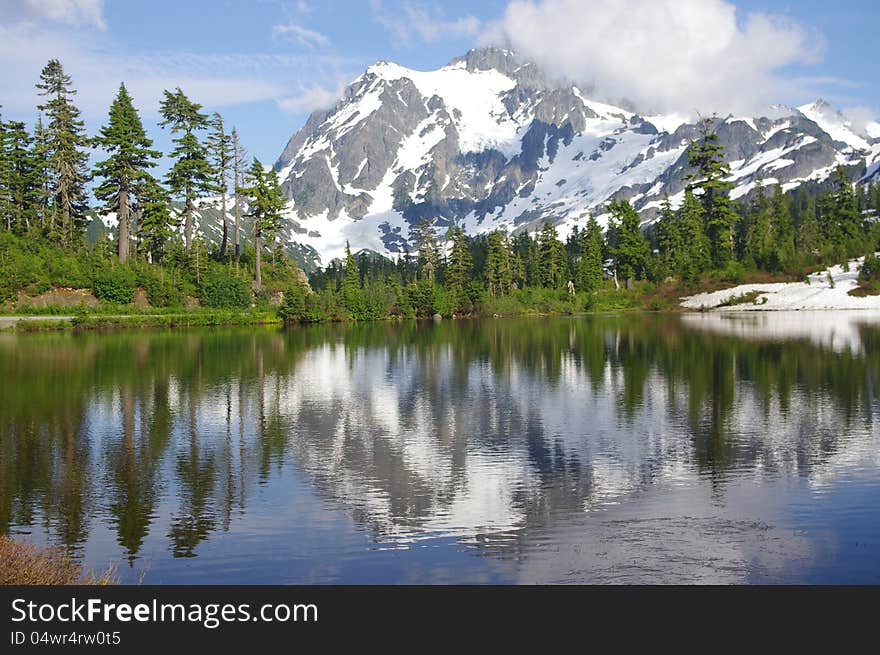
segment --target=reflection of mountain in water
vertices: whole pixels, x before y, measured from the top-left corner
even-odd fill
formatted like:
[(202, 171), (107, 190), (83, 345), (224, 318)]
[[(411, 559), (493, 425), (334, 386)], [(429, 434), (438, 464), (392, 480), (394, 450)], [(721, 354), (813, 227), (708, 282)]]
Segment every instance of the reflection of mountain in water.
[[(0, 398), (0, 529), (16, 533), (43, 526), (52, 540), (79, 548), (99, 525), (111, 526), (132, 562), (151, 532), (165, 533), (173, 557), (194, 557), (214, 532), (233, 530), (257, 490), (276, 484), (290, 463), (326, 501), (343, 508), (382, 545), (398, 547), (441, 536), (503, 553), (524, 551), (547, 539), (574, 545), (598, 542), (571, 527), (577, 517), (705, 481), (720, 491), (733, 481), (807, 478), (815, 486), (829, 485), (843, 471), (880, 465), (875, 415), (880, 367), (877, 327), (858, 326), (858, 345), (842, 348), (808, 340), (748, 339), (695, 328), (675, 317), (315, 327), (287, 331), (27, 337), (0, 340), (0, 377), (19, 381)], [(656, 534), (687, 534), (688, 528), (663, 523)], [(723, 539), (700, 530), (690, 541)], [(621, 525), (607, 528), (606, 536), (627, 533)], [(531, 570), (537, 580), (556, 575)]]

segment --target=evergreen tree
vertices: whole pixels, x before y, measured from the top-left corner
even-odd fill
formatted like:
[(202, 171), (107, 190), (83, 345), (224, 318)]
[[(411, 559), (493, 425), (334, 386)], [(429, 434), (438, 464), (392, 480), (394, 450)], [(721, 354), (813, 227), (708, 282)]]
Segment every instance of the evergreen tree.
[(160, 112), (163, 118), (159, 126), (170, 126), (172, 134), (180, 134), (173, 142), (177, 145), (170, 155), (175, 161), (167, 177), (168, 186), (173, 194), (182, 195), (184, 200), (184, 236), (186, 253), (190, 252), (193, 233), (192, 218), (195, 200), (199, 194), (212, 192), (214, 185), (214, 172), (208, 158), (207, 150), (197, 137), (196, 132), (207, 127), (208, 123), (207, 115), (200, 113), (201, 105), (188, 99), (179, 87), (174, 92), (164, 91), (164, 98), (160, 106)]
[(421, 278), (431, 284), (435, 283), (439, 271), (440, 263), (440, 254), (433, 228), (429, 221), (424, 221), (416, 227), (414, 236), (415, 246), (417, 250), (417, 261), (419, 273)]
[(685, 189), (685, 196), (683, 204), (679, 211), (683, 250), (683, 257), (679, 260), (681, 268), (676, 272), (692, 283), (698, 281), (701, 273), (707, 270), (711, 264), (711, 249), (705, 229), (705, 216), (703, 206), (695, 196), (692, 188)]
[(222, 116), (215, 112), (212, 116), (210, 122), (211, 130), (207, 139), (207, 145), (215, 175), (215, 191), (221, 195), (220, 207), (222, 215), (222, 234), (219, 255), (221, 259), (225, 258), (228, 241), (227, 196), (229, 181), (230, 167), (233, 163), (234, 155), (232, 135), (226, 133)]
[(276, 172), (272, 169), (267, 173), (259, 160), (254, 158), (247, 177), (248, 186), (242, 190), (248, 196), (249, 204), (249, 210), (246, 216), (252, 220), (252, 232), (254, 236), (255, 252), (255, 273), (254, 286), (257, 291), (262, 290), (262, 274), (261, 269), (262, 259), (263, 239), (273, 239), (282, 226), (283, 218), (283, 211), (286, 204), (286, 199), (281, 191)]
[(451, 288), (460, 290), (465, 288), (473, 278), (473, 260), (468, 243), (467, 238), (461, 228), (455, 228), (452, 237), (452, 248), (447, 269), (446, 280), (448, 284)]
[(108, 124), (102, 127), (99, 135), (93, 139), (94, 144), (108, 153), (108, 158), (98, 163), (93, 172), (94, 177), (104, 180), (94, 189), (95, 196), (104, 203), (103, 211), (116, 212), (118, 219), (118, 255), (120, 262), (126, 262), (130, 253), (131, 229), (131, 211), (135, 189), (145, 178), (147, 169), (155, 166), (161, 153), (152, 149), (152, 140), (148, 138), (138, 113), (134, 106), (125, 86), (121, 84), (110, 109)]
[[(50, 187), (53, 198), (49, 232), (59, 235), (62, 245), (70, 245), (80, 237), (85, 223), (85, 213), (87, 209), (85, 184), (87, 180), (88, 142), (80, 112), (71, 101), (76, 92), (71, 86), (71, 78), (65, 73), (61, 64), (57, 59), (51, 59), (41, 71), (40, 80), (36, 86), (40, 96), (46, 97), (46, 102), (38, 106), (39, 110), (45, 112), (48, 122), (45, 128), (46, 147), (52, 178)], [(60, 213), (60, 226), (55, 222)]]
[[(819, 209), (819, 223), (822, 236), (829, 248), (840, 252), (836, 259), (842, 259), (859, 253), (865, 249), (865, 238), (863, 220), (859, 210), (852, 182), (842, 166), (838, 166), (832, 177), (833, 188), (821, 201)], [(836, 263), (845, 263), (843, 260)]]
[(149, 262), (155, 262), (159, 261), (164, 257), (168, 240), (173, 236), (176, 223), (170, 209), (170, 202), (167, 192), (152, 175), (147, 174), (141, 180), (135, 191), (137, 205), (136, 209), (138, 218), (138, 241)]
[(762, 268), (766, 268), (772, 257), (774, 246), (773, 220), (771, 203), (765, 192), (762, 181), (759, 179), (746, 215), (743, 221), (742, 255), (743, 259)]
[(577, 288), (583, 291), (591, 292), (597, 289), (601, 283), (603, 270), (603, 238), (602, 231), (595, 217), (591, 215), (586, 227), (581, 233), (581, 253), (577, 265)]
[(678, 213), (673, 210), (669, 196), (665, 195), (661, 205), (660, 215), (657, 222), (657, 243), (667, 271), (679, 273), (681, 269), (684, 256), (684, 245), (682, 235), (680, 217)]
[(541, 285), (547, 288), (560, 288), (566, 283), (567, 266), (563, 266), (564, 256), (564, 245), (559, 241), (555, 225), (550, 221), (546, 221), (540, 233), (538, 247), (538, 261), (540, 280)]
[(640, 226), (640, 218), (627, 199), (611, 202), (608, 208), (612, 216), (611, 220), (616, 230), (616, 242), (612, 253), (619, 278), (629, 281), (643, 277), (649, 253), (649, 246)]
[(24, 124), (18, 121), (11, 121), (5, 124), (5, 148), (4, 177), (5, 195), (4, 202), (7, 213), (7, 229), (13, 229), (21, 235), (30, 230), (32, 223), (36, 218), (36, 210), (38, 199), (36, 164), (32, 157), (31, 145), (32, 139)]
[(7, 230), (11, 230), (12, 221), (11, 200), (9, 190), (9, 183), (11, 160), (9, 155), (8, 134), (8, 128), (6, 123), (2, 119), (2, 115), (0, 115), (0, 219), (1, 223)]
[(234, 208), (233, 245), (235, 260), (239, 260), (241, 252), (240, 221), (241, 215), (242, 195), (241, 190), (245, 184), (245, 173), (247, 165), (247, 152), (241, 143), (237, 129), (233, 127), (232, 134), (232, 156), (234, 197), (235, 199)]
[(491, 295), (495, 297), (509, 293), (513, 285), (513, 268), (511, 264), (511, 252), (505, 236), (501, 231), (493, 231), (488, 238), (488, 248), (485, 269), (485, 278)]
[(769, 269), (775, 271), (782, 270), (792, 265), (796, 259), (795, 236), (788, 200), (781, 187), (778, 183), (774, 188), (773, 195), (770, 205), (770, 211), (773, 234), (774, 238), (771, 247), (770, 260), (765, 264)]
[(362, 310), (362, 292), (360, 275), (356, 259), (351, 252), (350, 246), (347, 240), (346, 245), (343, 278), (341, 288), (342, 296), (348, 310), (351, 314), (357, 317)]
[(37, 119), (34, 129), (31, 152), (31, 159), (34, 164), (33, 174), (34, 173), (36, 192), (36, 212), (38, 216), (41, 230), (45, 230), (47, 223), (50, 219), (51, 181), (51, 170), (49, 160), (49, 144), (47, 134), (40, 115)]
[(717, 119), (713, 117), (701, 120), (699, 124), (700, 137), (690, 144), (687, 154), (689, 164), (697, 169), (696, 173), (690, 177), (692, 189), (699, 190), (699, 198), (703, 207), (707, 234), (711, 249), (713, 262), (717, 267), (721, 267), (734, 256), (734, 231), (737, 215), (728, 196), (734, 184), (723, 179), (729, 175), (729, 165), (724, 162), (724, 148), (719, 142), (717, 133), (712, 128)]

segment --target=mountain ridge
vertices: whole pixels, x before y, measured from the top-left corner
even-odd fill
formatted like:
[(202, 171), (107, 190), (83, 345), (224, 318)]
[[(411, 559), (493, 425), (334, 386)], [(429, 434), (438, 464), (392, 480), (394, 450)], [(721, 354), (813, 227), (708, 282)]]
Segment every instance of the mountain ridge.
[[(697, 136), (697, 126), (681, 115), (646, 115), (596, 100), (578, 86), (553, 81), (533, 63), (501, 48), (478, 48), (434, 71), (415, 71), (391, 62), (376, 62), (348, 86), (336, 106), (312, 114), (304, 126), (291, 137), (275, 165), (290, 203), (285, 241), (314, 249), (325, 262), (340, 255), (346, 242), (387, 254), (408, 252), (409, 227), (430, 219), (440, 228), (459, 225), (472, 234), (496, 229), (533, 230), (549, 218), (566, 230), (614, 198), (629, 198), (646, 222), (652, 219), (666, 193), (676, 204), (682, 197), (688, 171), (685, 153), (688, 142)], [(798, 108), (772, 107), (761, 117), (724, 117), (715, 126), (731, 167), (734, 199), (747, 195), (762, 178), (765, 184), (780, 183), (786, 191), (806, 181), (825, 180), (837, 165), (862, 166), (866, 177), (879, 174), (874, 165), (880, 157), (880, 126), (873, 122), (859, 135), (848, 120), (823, 100)]]

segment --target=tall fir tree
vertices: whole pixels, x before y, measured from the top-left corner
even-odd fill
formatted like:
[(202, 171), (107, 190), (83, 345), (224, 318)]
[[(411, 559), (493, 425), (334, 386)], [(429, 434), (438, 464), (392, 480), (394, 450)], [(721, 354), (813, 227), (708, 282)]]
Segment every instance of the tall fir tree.
[(170, 209), (170, 201), (167, 192), (156, 178), (151, 175), (147, 174), (140, 181), (135, 191), (138, 232), (138, 242), (144, 256), (151, 262), (158, 262), (163, 258), (167, 250), (167, 243), (175, 233), (176, 221)]
[(50, 218), (51, 184), (51, 169), (48, 155), (49, 151), (49, 144), (46, 130), (43, 124), (42, 115), (38, 115), (34, 129), (31, 153), (31, 158), (34, 163), (34, 172), (37, 191), (37, 213), (41, 230), (45, 231)]
[(441, 262), (440, 253), (433, 227), (431, 221), (423, 221), (414, 229), (414, 245), (417, 251), (417, 264), (420, 278), (432, 285), (436, 282)]
[(93, 176), (103, 181), (94, 189), (95, 197), (104, 203), (103, 208), (105, 212), (116, 212), (118, 219), (118, 240), (117, 252), (119, 260), (124, 263), (129, 258), (131, 243), (132, 207), (136, 190), (146, 177), (148, 169), (154, 167), (161, 153), (152, 149), (152, 140), (148, 138), (139, 115), (125, 86), (121, 84), (110, 109), (108, 123), (101, 128), (99, 135), (93, 139), (93, 143), (105, 151), (109, 157), (95, 165)]
[(222, 116), (215, 112), (210, 119), (210, 132), (207, 138), (207, 145), (215, 175), (215, 191), (220, 194), (220, 207), (222, 218), (222, 233), (219, 254), (221, 259), (225, 258), (227, 250), (228, 240), (227, 195), (230, 179), (231, 167), (234, 158), (233, 141), (232, 135), (226, 132)]
[(246, 216), (251, 219), (255, 250), (255, 270), (254, 287), (259, 292), (262, 288), (262, 254), (264, 239), (273, 240), (282, 226), (283, 220), (283, 212), (286, 202), (278, 181), (277, 173), (272, 169), (267, 172), (259, 160), (254, 158), (247, 177), (247, 187), (242, 191), (248, 196), (249, 204), (249, 210)]
[(560, 288), (565, 284), (567, 271), (563, 265), (564, 255), (564, 246), (558, 238), (556, 227), (551, 221), (546, 221), (539, 235), (538, 252), (540, 283), (546, 288)]
[(358, 267), (357, 261), (351, 252), (349, 241), (346, 241), (344, 268), (341, 290), (343, 300), (349, 312), (353, 315), (357, 316), (362, 309), (362, 291), (360, 273)]
[(676, 272), (691, 283), (698, 281), (701, 274), (711, 266), (711, 249), (705, 229), (705, 215), (703, 207), (694, 194), (693, 189), (689, 187), (685, 190), (684, 201), (679, 211), (683, 250), (683, 256), (680, 260), (680, 269)]
[(233, 243), (234, 256), (237, 262), (241, 253), (241, 239), (240, 226), (242, 199), (242, 194), (241, 190), (245, 185), (245, 179), (248, 155), (246, 150), (241, 142), (237, 129), (233, 126), (232, 133), (232, 155), (234, 198), (234, 210)]
[(39, 196), (36, 163), (32, 156), (32, 139), (23, 122), (11, 121), (5, 124), (6, 159), (5, 184), (7, 214), (7, 228), (23, 234), (30, 230), (37, 217), (36, 210)]
[(473, 278), (473, 259), (467, 238), (460, 227), (455, 227), (452, 236), (452, 247), (446, 272), (446, 283), (454, 299), (458, 309), (462, 309), (468, 302), (468, 294), (470, 283)]
[(611, 214), (611, 220), (614, 226), (616, 237), (612, 253), (618, 277), (628, 282), (633, 279), (639, 279), (644, 276), (645, 268), (650, 252), (648, 242), (643, 233), (640, 226), (640, 217), (628, 200), (618, 200), (609, 204), (608, 208)]
[(88, 160), (88, 140), (79, 110), (73, 103), (72, 98), (76, 93), (71, 84), (71, 78), (65, 73), (59, 60), (52, 58), (41, 71), (40, 80), (36, 85), (39, 94), (47, 100), (37, 107), (44, 112), (48, 122), (45, 127), (47, 155), (51, 171), (51, 182), (50, 186), (52, 197), (49, 231), (56, 235), (64, 246), (71, 245), (81, 237), (85, 224), (86, 203), (87, 195), (85, 185), (88, 180), (87, 166)]
[(10, 162), (8, 139), (8, 128), (6, 123), (2, 119), (2, 114), (0, 114), (0, 225), (11, 231), (12, 218), (11, 205), (9, 190)]
[(493, 231), (488, 238), (488, 247), (484, 274), (489, 291), (493, 297), (504, 295), (510, 292), (513, 284), (513, 268), (511, 264), (511, 253), (506, 235), (500, 231)]
[(697, 170), (689, 177), (691, 185), (703, 206), (707, 234), (711, 248), (713, 263), (718, 267), (724, 266), (734, 255), (734, 239), (735, 225), (738, 217), (728, 194), (735, 185), (725, 179), (730, 173), (729, 165), (724, 161), (725, 150), (714, 130), (717, 117), (701, 119), (698, 126), (699, 137), (691, 143), (687, 151), (688, 164)]
[(585, 228), (581, 233), (581, 251), (576, 270), (577, 274), (576, 285), (578, 289), (588, 292), (595, 291), (601, 285), (603, 269), (603, 237), (602, 230), (595, 217), (591, 215)]
[(208, 127), (208, 117), (200, 111), (203, 106), (190, 100), (178, 86), (174, 92), (164, 91), (164, 98), (160, 106), (160, 113), (164, 119), (158, 124), (163, 127), (170, 126), (171, 132), (179, 135), (174, 141), (175, 147), (171, 154), (174, 163), (167, 176), (167, 184), (172, 193), (184, 198), (184, 240), (186, 253), (190, 253), (193, 236), (193, 216), (195, 199), (202, 193), (210, 193), (214, 188), (214, 173), (206, 147), (200, 142), (196, 133)]

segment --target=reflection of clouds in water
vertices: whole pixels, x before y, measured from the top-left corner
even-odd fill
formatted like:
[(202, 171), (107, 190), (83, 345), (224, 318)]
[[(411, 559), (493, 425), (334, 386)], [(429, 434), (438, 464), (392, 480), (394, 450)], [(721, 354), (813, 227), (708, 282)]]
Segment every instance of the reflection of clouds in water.
[[(201, 580), (220, 552), (244, 576), (264, 562), (289, 562), (287, 582), (348, 580), (371, 561), (368, 550), (406, 558), (406, 571), (380, 580), (473, 581), (484, 575), (524, 581), (727, 582), (747, 580), (795, 580), (837, 535), (810, 502), (852, 484), (857, 490), (875, 482), (880, 465), (880, 441), (875, 423), (877, 361), (870, 328), (854, 327), (860, 346), (835, 338), (776, 343), (788, 319), (778, 315), (757, 317), (741, 333), (769, 340), (719, 336), (712, 320), (692, 329), (692, 318), (657, 320), (561, 321), (526, 325), (504, 322), (436, 326), (417, 334), (356, 327), (335, 334), (309, 329), (192, 343), (187, 353), (151, 353), (157, 365), (133, 376), (113, 370), (104, 381), (83, 383), (71, 398), (82, 402), (79, 451), (65, 450), (75, 441), (33, 442), (51, 456), (44, 475), (54, 486), (32, 484), (34, 505), (41, 493), (54, 502), (51, 530), (93, 542), (105, 539), (111, 525), (128, 554), (159, 558), (164, 551), (198, 555), (179, 576)], [(471, 569), (431, 553), (491, 553)], [(818, 529), (807, 535), (793, 531), (792, 514), (804, 509)], [(73, 452), (86, 474), (65, 477), (66, 453)], [(58, 520), (65, 512), (73, 517), (68, 529)], [(737, 324), (726, 316), (721, 328)]]
[(880, 324), (880, 313), (868, 310), (839, 310), (834, 311), (718, 312), (685, 313), (680, 319), (688, 327), (725, 335), (756, 339), (807, 339), (817, 345), (831, 348), (838, 353), (848, 349), (855, 353), (861, 352), (862, 344), (860, 327)]
[[(346, 504), (384, 543), (401, 546), (442, 536), (504, 548), (516, 547), (524, 558), (522, 581), (733, 582), (749, 578), (773, 579), (811, 558), (807, 538), (764, 521), (781, 521), (780, 511), (758, 493), (749, 508), (759, 519), (733, 517), (737, 510), (722, 503), (706, 516), (662, 515), (650, 518), (614, 519), (620, 506), (635, 503), (646, 488), (678, 489), (689, 512), (712, 495), (696, 467), (686, 385), (674, 395), (669, 381), (656, 371), (646, 374), (643, 393), (631, 412), (621, 416), (620, 399), (626, 388), (626, 368), (608, 360), (598, 389), (572, 355), (560, 353), (559, 384), (550, 386), (542, 377), (513, 361), (502, 379), (484, 362), (455, 362), (449, 349), (440, 347), (428, 359), (403, 354), (390, 360), (385, 350), (347, 352), (340, 348), (303, 357), (293, 380), (326, 380), (299, 390), (310, 413), (286, 406), (298, 419), (295, 452), (299, 466), (320, 480), (321, 490)], [(870, 429), (846, 440), (846, 447), (827, 447), (846, 420), (840, 407), (795, 390), (784, 408), (775, 396), (767, 404), (756, 389), (740, 381), (724, 427), (731, 444), (732, 477), (743, 479), (803, 474), (822, 477), (844, 449), (875, 456), (873, 460), (857, 460), (878, 469), (876, 435)], [(713, 416), (712, 404), (696, 407), (698, 425)], [(460, 388), (450, 381), (455, 369), (465, 384)], [(373, 457), (388, 452), (381, 466)], [(552, 556), (540, 548), (552, 543)]]

